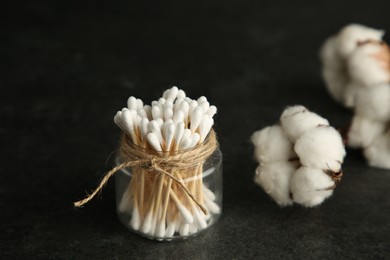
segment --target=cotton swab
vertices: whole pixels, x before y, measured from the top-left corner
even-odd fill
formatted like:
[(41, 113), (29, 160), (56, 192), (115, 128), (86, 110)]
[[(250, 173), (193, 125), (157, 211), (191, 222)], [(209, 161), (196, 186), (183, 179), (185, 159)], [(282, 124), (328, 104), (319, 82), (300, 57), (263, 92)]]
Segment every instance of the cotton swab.
[(137, 114), (141, 117), (143, 118), (147, 118), (148, 117), (147, 112), (143, 109), (145, 108), (141, 108), (137, 110)]
[(185, 150), (189, 148), (192, 143), (191, 135), (191, 131), (189, 129), (185, 129), (179, 146), (179, 150)]
[(140, 125), (140, 130), (143, 142), (145, 142), (147, 140), (146, 136), (148, 135), (149, 131), (149, 120), (146, 118), (142, 118)]
[(141, 229), (141, 231), (144, 233), (149, 233), (149, 232), (152, 228), (153, 219), (152, 212), (150, 211), (146, 214), (146, 218), (145, 216)]
[(203, 102), (207, 102), (207, 98), (204, 96), (202, 96), (198, 98), (197, 101), (199, 103)]
[(164, 125), (164, 131), (165, 147), (165, 151), (169, 151), (171, 147), (173, 139), (174, 139), (175, 133), (175, 124), (174, 126), (173, 122), (169, 122)]
[(192, 212), (194, 212), (195, 220), (196, 223), (199, 228), (199, 229), (203, 229), (207, 227), (207, 223), (205, 219), (205, 218), (204, 214), (203, 216), (199, 209), (194, 206), (192, 208)]
[(198, 128), (200, 123), (201, 123), (203, 115), (203, 109), (199, 107), (196, 107), (191, 113), (190, 130), (193, 132)]
[(122, 120), (122, 124), (123, 124), (128, 134), (129, 132), (130, 134), (130, 135), (132, 139), (135, 144), (138, 144), (138, 139), (134, 129), (134, 123), (135, 125), (134, 119), (136, 112), (133, 110), (127, 110), (123, 111), (121, 116)]
[(155, 120), (153, 120), (149, 122), (149, 130), (150, 132), (155, 134), (160, 144), (160, 146), (164, 143), (164, 139), (162, 135), (160, 124)]
[(159, 106), (152, 106), (152, 111), (151, 109), (152, 117), (155, 121), (156, 120), (162, 117), (162, 115), (161, 110)]
[(214, 214), (219, 214), (220, 212), (220, 208), (217, 204), (207, 197), (204, 197), (204, 201), (207, 208)]
[(169, 92), (166, 98), (166, 99), (172, 101), (173, 103), (173, 100), (177, 97), (178, 93), (178, 88), (176, 87), (172, 87)]
[(191, 213), (183, 205), (180, 200), (175, 193), (171, 191), (171, 198), (173, 199), (176, 204), (177, 208), (180, 213), (182, 217), (186, 224), (187, 223), (193, 223), (193, 217)]
[(150, 133), (147, 135), (147, 139), (149, 143), (156, 151), (161, 152), (162, 150), (160, 142), (156, 134), (154, 133)]
[(133, 209), (132, 214), (132, 218), (130, 224), (133, 229), (138, 230), (139, 230), (141, 224), (140, 215), (138, 209), (138, 207), (134, 206)]
[(180, 122), (183, 122), (184, 120), (184, 112), (180, 110), (179, 110), (175, 112), (173, 116), (173, 122), (176, 124)]
[(207, 136), (211, 128), (214, 123), (214, 120), (207, 115), (205, 115), (204, 114), (203, 119), (199, 126), (200, 142), (203, 142)]
[(190, 225), (187, 223), (185, 223), (181, 225), (179, 232), (181, 236), (187, 236), (189, 233), (189, 229)]
[(138, 105), (137, 99), (135, 97), (131, 96), (131, 98), (130, 96), (127, 102), (127, 105), (129, 109), (135, 109), (133, 110), (137, 109)]
[(206, 113), (208, 115), (211, 117), (212, 117), (217, 113), (217, 109), (216, 107), (212, 105), (212, 106), (209, 107)]
[(147, 116), (147, 119), (150, 120), (152, 119), (152, 107), (148, 105), (145, 105), (143, 108)]
[(200, 135), (197, 133), (193, 133), (195, 134), (192, 134), (191, 138), (191, 142), (190, 146), (191, 148), (195, 146), (199, 143), (200, 139)]
[(180, 89), (179, 90), (177, 95), (177, 99), (182, 99), (186, 98), (186, 95), (184, 91)]
[(208, 111), (208, 110), (210, 106), (209, 102), (205, 101), (201, 102), (198, 102), (198, 106), (201, 108), (202, 108), (203, 111)]
[(181, 142), (184, 132), (184, 124), (185, 123), (181, 122), (177, 124), (176, 123), (175, 135), (174, 137), (175, 141), (175, 145), (174, 150), (177, 151)]
[(165, 120), (172, 119), (173, 117), (173, 112), (172, 108), (166, 107), (164, 109), (164, 118)]

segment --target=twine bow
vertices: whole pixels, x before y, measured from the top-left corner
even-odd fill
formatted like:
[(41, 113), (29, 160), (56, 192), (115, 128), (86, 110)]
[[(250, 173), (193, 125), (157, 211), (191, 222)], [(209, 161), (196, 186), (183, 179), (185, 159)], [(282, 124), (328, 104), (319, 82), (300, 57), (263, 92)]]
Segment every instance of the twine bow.
[(119, 154), (122, 161), (124, 161), (106, 173), (98, 186), (94, 191), (85, 198), (74, 203), (74, 207), (82, 207), (96, 196), (102, 189), (111, 177), (117, 172), (125, 168), (132, 167), (139, 167), (147, 170), (148, 173), (163, 174), (171, 179), (178, 184), (181, 188), (206, 215), (207, 211), (195, 197), (191, 193), (187, 188), (182, 180), (171, 174), (172, 170), (186, 170), (195, 168), (206, 160), (217, 148), (218, 144), (214, 130), (212, 129), (209, 134), (204, 143), (198, 145), (191, 149), (170, 154), (159, 153), (151, 149), (147, 149), (137, 146), (132, 143), (127, 135), (123, 135), (120, 143)]

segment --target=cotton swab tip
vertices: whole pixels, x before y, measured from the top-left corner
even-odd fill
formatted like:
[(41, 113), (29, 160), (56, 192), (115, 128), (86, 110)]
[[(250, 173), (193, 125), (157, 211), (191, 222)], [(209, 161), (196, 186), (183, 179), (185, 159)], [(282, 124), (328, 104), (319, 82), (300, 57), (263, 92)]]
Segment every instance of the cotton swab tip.
[(147, 135), (147, 139), (149, 143), (156, 151), (161, 152), (162, 150), (159, 140), (156, 134), (154, 133), (150, 133)]
[(159, 221), (159, 223), (157, 225), (156, 232), (156, 236), (160, 238), (166, 237), (165, 236), (165, 222), (163, 221)]
[(137, 99), (135, 97), (131, 96), (132, 97), (129, 97), (127, 101), (127, 105), (129, 109), (135, 109), (136, 111), (137, 107)]
[(193, 223), (194, 220), (192, 214), (180, 203), (176, 203), (178, 209), (185, 223)]
[(151, 230), (152, 226), (152, 221), (153, 221), (152, 217), (152, 213), (150, 212), (149, 211), (145, 218), (142, 225), (141, 230), (143, 233), (147, 233)]
[(131, 226), (134, 230), (138, 230), (140, 227), (141, 222), (138, 207), (134, 206), (132, 213), (132, 216), (130, 224)]

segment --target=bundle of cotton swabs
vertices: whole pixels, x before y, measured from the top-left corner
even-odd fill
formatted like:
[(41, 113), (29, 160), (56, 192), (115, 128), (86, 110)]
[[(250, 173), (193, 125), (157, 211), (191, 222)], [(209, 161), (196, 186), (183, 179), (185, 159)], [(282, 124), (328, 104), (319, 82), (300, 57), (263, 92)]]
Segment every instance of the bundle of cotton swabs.
[[(145, 170), (139, 169), (132, 172), (132, 179), (120, 202), (119, 208), (120, 212), (127, 212), (131, 214), (130, 227), (141, 233), (162, 239), (172, 237), (176, 234), (183, 236), (195, 233), (207, 227), (212, 214), (217, 214), (221, 210), (215, 202), (215, 194), (203, 184), (201, 177), (194, 178), (194, 176), (201, 176), (203, 170), (200, 166), (196, 171), (182, 171), (172, 173), (185, 184), (195, 198), (199, 198), (207, 210), (206, 214), (184, 193), (172, 179), (165, 175), (151, 174), (143, 174)], [(217, 108), (209, 103), (204, 95), (196, 100), (186, 97), (185, 91), (173, 87), (164, 92), (162, 97), (158, 101), (154, 101), (149, 105), (144, 105), (142, 100), (130, 97), (127, 103), (128, 107), (118, 111), (114, 118), (114, 122), (129, 136), (134, 144), (144, 148), (153, 149), (158, 152), (166, 155), (173, 154), (179, 151), (192, 148), (204, 142), (214, 123), (213, 116), (217, 113)], [(186, 182), (189, 177), (193, 180)]]

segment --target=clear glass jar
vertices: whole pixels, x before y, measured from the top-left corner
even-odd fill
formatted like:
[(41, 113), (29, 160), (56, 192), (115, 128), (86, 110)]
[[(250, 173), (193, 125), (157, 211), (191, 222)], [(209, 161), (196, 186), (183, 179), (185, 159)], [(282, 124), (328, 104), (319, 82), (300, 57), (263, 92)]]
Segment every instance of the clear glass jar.
[(119, 171), (115, 174), (116, 190), (116, 199), (117, 213), (120, 220), (128, 229), (144, 237), (161, 241), (167, 241), (179, 239), (184, 239), (196, 235), (205, 230), (217, 221), (221, 214), (222, 210), (222, 152), (217, 148), (212, 155), (200, 166), (196, 170), (192, 169), (187, 172), (175, 173), (171, 173), (181, 180), (194, 198), (198, 202), (203, 206), (203, 211), (183, 190), (176, 182), (166, 175), (139, 169), (124, 169)]

